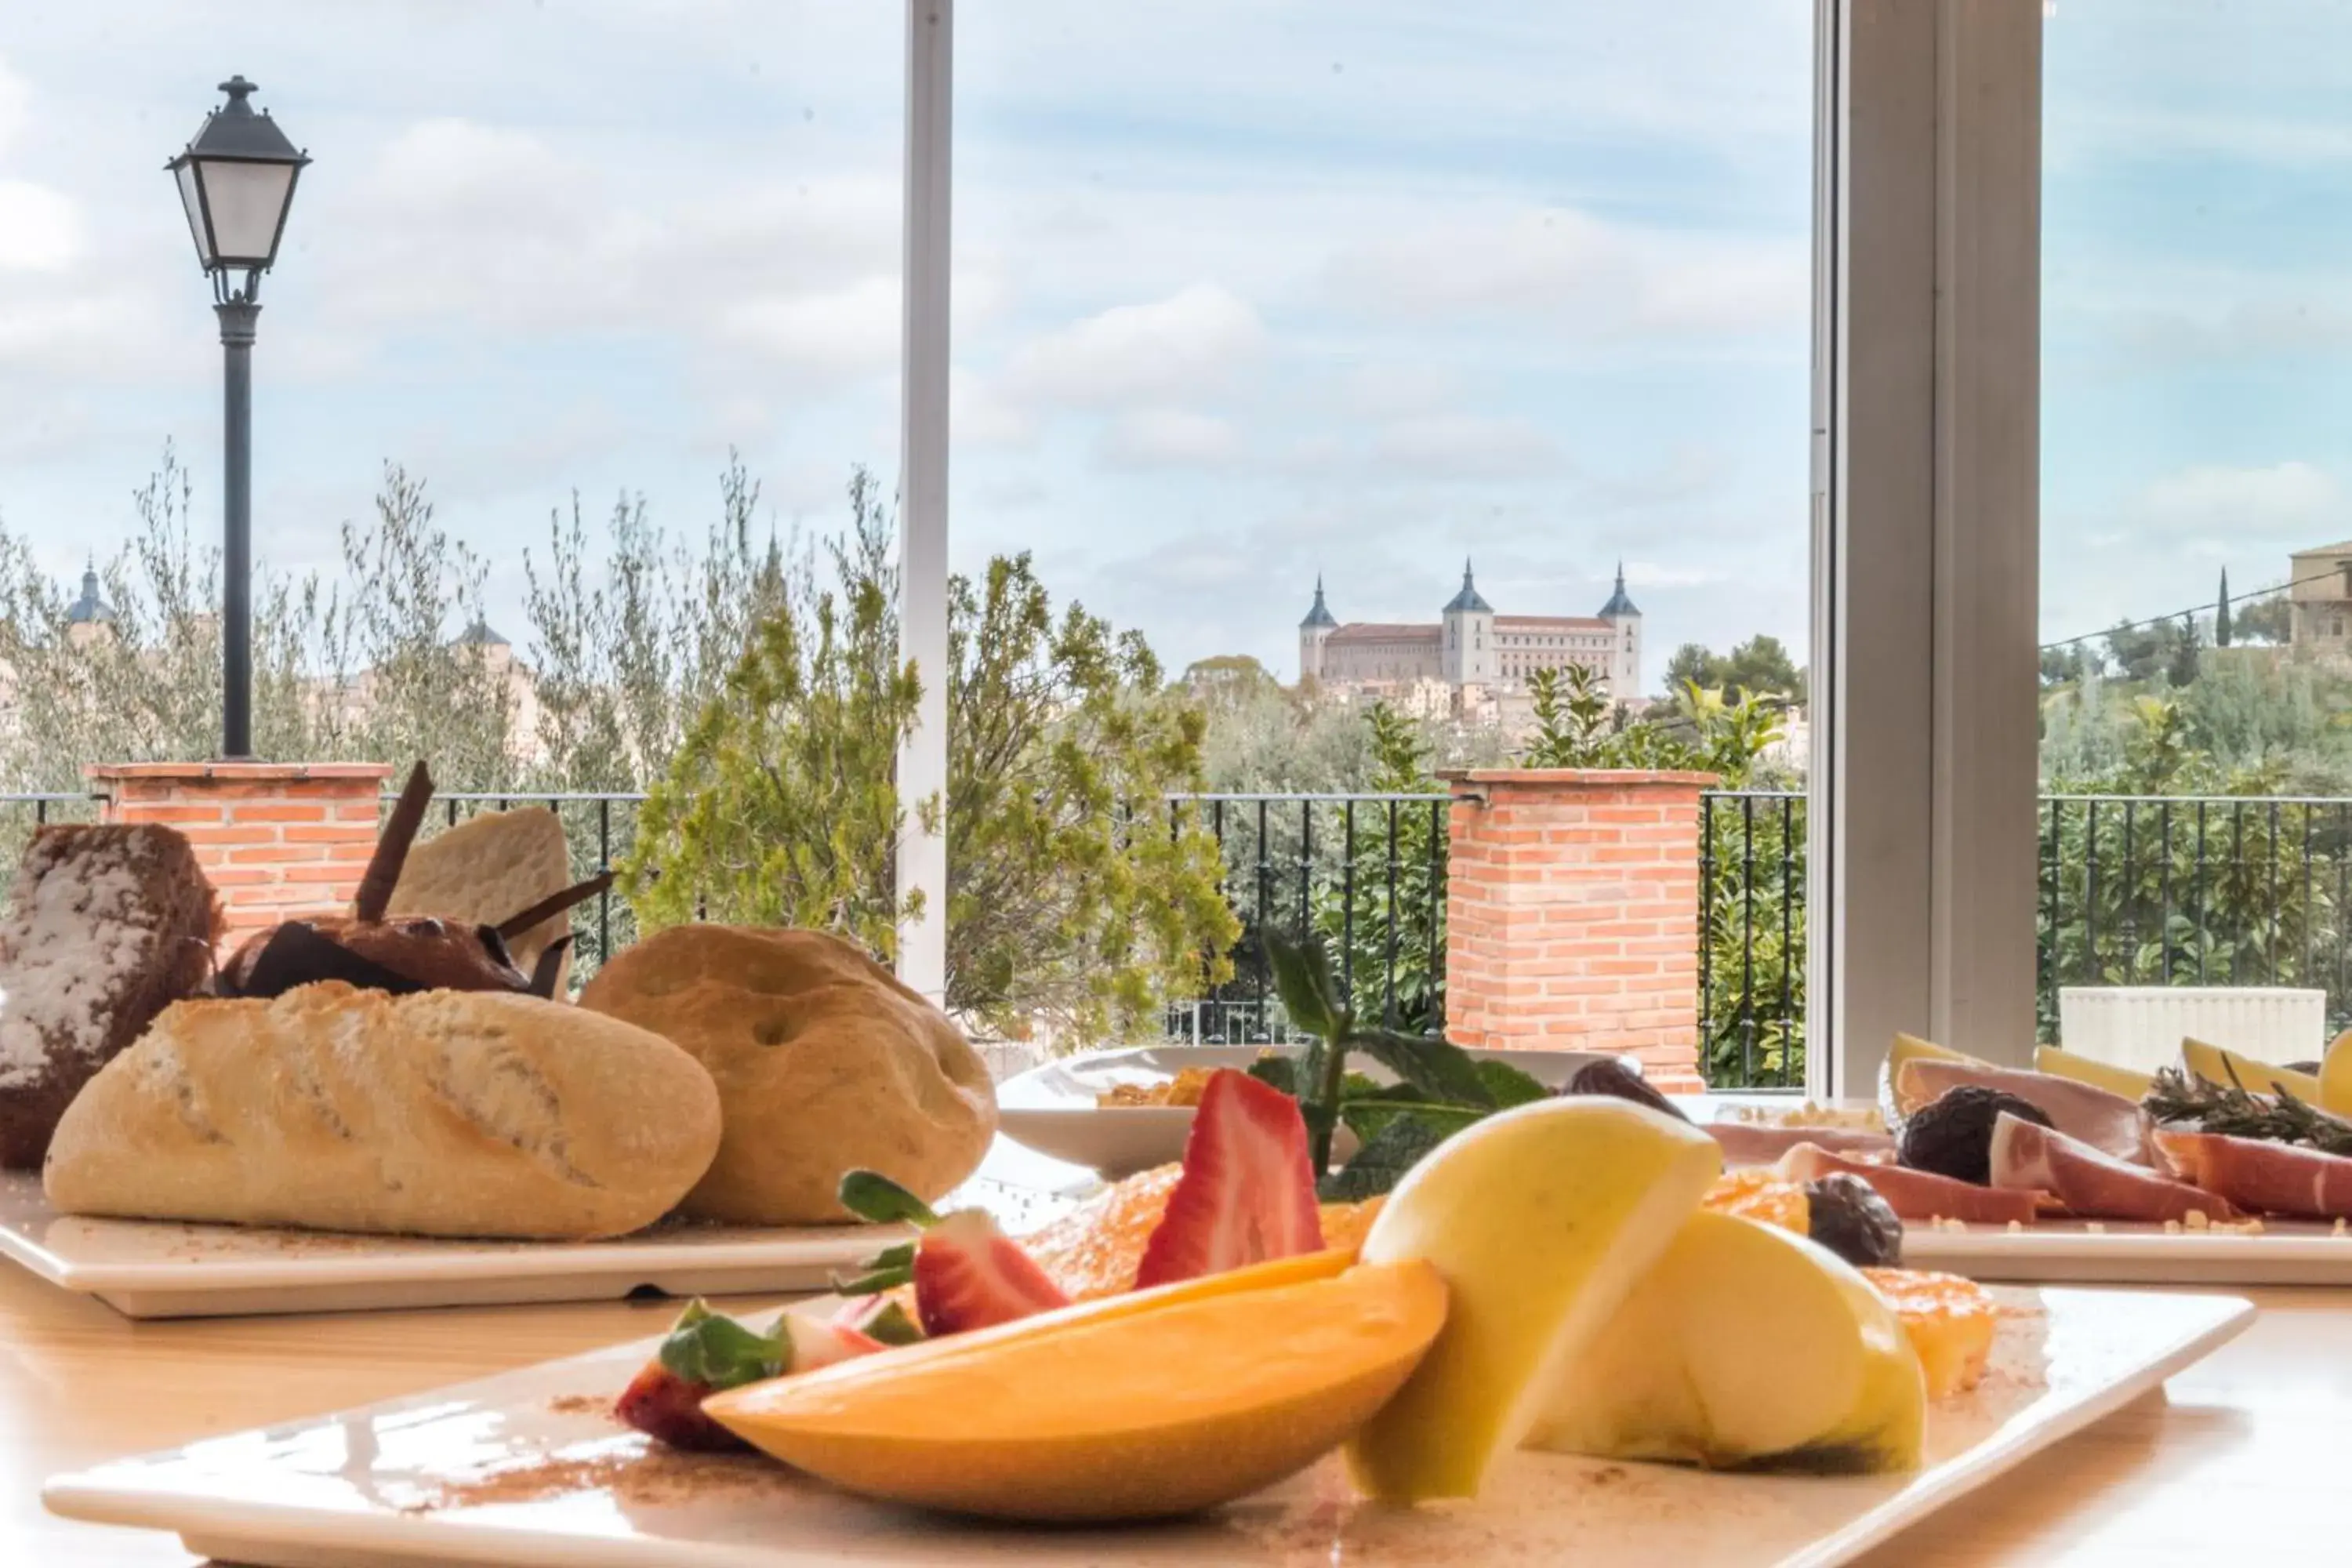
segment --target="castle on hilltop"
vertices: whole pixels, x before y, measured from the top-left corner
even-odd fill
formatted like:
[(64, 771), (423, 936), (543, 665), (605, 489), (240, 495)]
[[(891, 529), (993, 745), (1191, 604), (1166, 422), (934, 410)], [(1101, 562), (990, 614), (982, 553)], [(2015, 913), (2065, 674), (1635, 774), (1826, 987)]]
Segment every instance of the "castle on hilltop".
[(1641, 613), (1627, 595), (1622, 562), (1611, 596), (1595, 616), (1499, 616), (1477, 590), (1466, 559), (1461, 588), (1443, 608), (1438, 623), (1341, 623), (1329, 612), (1319, 576), (1312, 605), (1299, 627), (1299, 676), (1332, 691), (1381, 700), (1431, 716), (1511, 721), (1525, 704), (1528, 679), (1540, 669), (1581, 666), (1592, 672), (1615, 701), (1636, 702), (1641, 689)]

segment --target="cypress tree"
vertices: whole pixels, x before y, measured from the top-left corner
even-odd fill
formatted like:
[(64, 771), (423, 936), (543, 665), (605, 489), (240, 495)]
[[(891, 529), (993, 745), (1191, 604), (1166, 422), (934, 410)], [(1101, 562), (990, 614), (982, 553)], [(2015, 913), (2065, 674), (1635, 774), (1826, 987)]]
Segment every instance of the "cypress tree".
[(2232, 633), (2231, 602), (2226, 566), (2221, 570), (2219, 596), (2214, 625), (2214, 643), (2217, 647), (2226, 647), (2231, 645)]

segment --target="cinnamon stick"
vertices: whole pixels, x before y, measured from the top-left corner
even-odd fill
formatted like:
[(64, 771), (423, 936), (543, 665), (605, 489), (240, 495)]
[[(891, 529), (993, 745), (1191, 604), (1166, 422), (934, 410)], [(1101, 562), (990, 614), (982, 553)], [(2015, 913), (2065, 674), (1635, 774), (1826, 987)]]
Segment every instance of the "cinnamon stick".
[(606, 890), (614, 881), (614, 873), (606, 871), (560, 891), (499, 922), (495, 928), (501, 938), (511, 940), (526, 932), (542, 921)]
[(354, 899), (353, 912), (358, 921), (372, 922), (382, 921), (436, 787), (425, 760), (415, 763), (383, 830)]

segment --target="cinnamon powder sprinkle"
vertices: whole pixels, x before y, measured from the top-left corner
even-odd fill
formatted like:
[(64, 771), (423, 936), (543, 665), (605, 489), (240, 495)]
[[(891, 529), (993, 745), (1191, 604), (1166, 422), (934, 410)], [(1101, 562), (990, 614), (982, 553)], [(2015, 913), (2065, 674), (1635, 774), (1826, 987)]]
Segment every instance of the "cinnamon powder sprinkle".
[(600, 1445), (595, 1451), (569, 1456), (560, 1453), (467, 1479), (438, 1482), (399, 1510), (406, 1515), (531, 1501), (589, 1491), (606, 1491), (625, 1504), (677, 1505), (717, 1495), (764, 1491), (782, 1498), (806, 1485), (772, 1460), (757, 1455), (689, 1454), (654, 1445), (633, 1445), (617, 1449)]

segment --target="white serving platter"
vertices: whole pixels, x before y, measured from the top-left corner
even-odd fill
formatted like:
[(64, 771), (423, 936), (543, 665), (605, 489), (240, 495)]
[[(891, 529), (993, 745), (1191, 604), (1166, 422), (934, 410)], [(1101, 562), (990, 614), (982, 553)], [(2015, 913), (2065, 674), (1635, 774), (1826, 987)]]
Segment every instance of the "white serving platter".
[(827, 1289), (831, 1271), (854, 1267), (900, 1233), (893, 1226), (762, 1228), (669, 1224), (625, 1238), (593, 1243), (507, 1242), (347, 1235), (225, 1226), (89, 1218), (58, 1215), (46, 1203), (37, 1173), (0, 1173), (0, 1254), (66, 1289), (92, 1294), (132, 1318), (286, 1313), (614, 1299), (648, 1290), (677, 1296), (789, 1292)]
[(49, 1509), (72, 1519), (175, 1531), (195, 1554), (275, 1568), (410, 1568), (424, 1562), (539, 1568), (797, 1568), (851, 1562), (875, 1568), (1025, 1564), (1134, 1568), (1347, 1562), (1357, 1568), (1499, 1562), (1576, 1563), (1581, 1568), (1822, 1568), (1846, 1562), (2142, 1394), (2242, 1331), (2254, 1312), (2242, 1299), (2055, 1289), (2003, 1292), (2020, 1312), (2004, 1322), (1990, 1373), (1978, 1390), (1937, 1406), (1928, 1424), (1928, 1467), (1910, 1476), (1847, 1478), (1725, 1474), (1535, 1455), (1512, 1456), (1476, 1503), (1406, 1510), (1358, 1504), (1333, 1460), (1223, 1510), (1182, 1523), (1114, 1531), (989, 1529), (859, 1502), (756, 1458), (649, 1454), (646, 1440), (614, 1426), (604, 1409), (656, 1342), (647, 1340), (355, 1411), (215, 1438), (54, 1479), (43, 1493)]
[(2270, 1219), (2259, 1234), (2222, 1231), (2167, 1233), (2159, 1224), (2052, 1220), (2011, 1232), (2001, 1226), (1974, 1224), (1959, 1230), (1915, 1221), (1905, 1226), (1905, 1262), (1907, 1267), (1950, 1271), (1981, 1279), (2023, 1282), (2126, 1283), (2215, 1286), (2263, 1284), (2352, 1286), (2352, 1235), (2336, 1233), (2333, 1226)]
[[(1087, 1053), (1043, 1064), (998, 1085), (1001, 1132), (1034, 1151), (1116, 1178), (1181, 1159), (1194, 1112), (1190, 1107), (1104, 1107), (1097, 1097), (1121, 1085), (1148, 1085), (1170, 1079), (1184, 1068), (1246, 1068), (1268, 1051), (1296, 1057), (1298, 1046), (1139, 1047)], [(1616, 1060), (1640, 1071), (1638, 1060), (1599, 1052), (1534, 1050), (1472, 1050), (1472, 1058), (1507, 1061), (1554, 1089), (1593, 1061)], [(1350, 1068), (1384, 1083), (1394, 1077), (1360, 1058)], [(1343, 1159), (1354, 1151), (1352, 1137), (1342, 1128), (1335, 1136), (1334, 1155)]]

